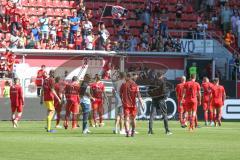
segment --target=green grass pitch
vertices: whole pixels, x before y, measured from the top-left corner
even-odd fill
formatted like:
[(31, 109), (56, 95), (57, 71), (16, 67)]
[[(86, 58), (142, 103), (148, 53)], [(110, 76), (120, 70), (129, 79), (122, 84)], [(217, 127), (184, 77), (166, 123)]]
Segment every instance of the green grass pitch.
[(11, 128), (11, 122), (0, 121), (0, 160), (166, 160), (236, 160), (240, 159), (240, 122), (223, 122), (223, 127), (204, 127), (197, 129), (194, 133), (190, 133), (185, 129), (180, 128), (178, 122), (174, 121), (170, 121), (170, 128), (174, 135), (166, 136), (164, 133), (162, 121), (154, 121), (154, 135), (151, 136), (147, 135), (147, 121), (138, 121), (137, 131), (140, 133), (133, 138), (127, 138), (121, 135), (116, 135), (112, 134), (113, 125), (114, 121), (107, 121), (105, 127), (99, 128), (90, 128), (93, 134), (85, 135), (81, 135), (81, 129), (71, 130), (57, 129), (57, 133), (46, 133), (44, 129), (45, 122), (31, 121), (24, 121), (20, 122), (20, 127), (16, 129)]

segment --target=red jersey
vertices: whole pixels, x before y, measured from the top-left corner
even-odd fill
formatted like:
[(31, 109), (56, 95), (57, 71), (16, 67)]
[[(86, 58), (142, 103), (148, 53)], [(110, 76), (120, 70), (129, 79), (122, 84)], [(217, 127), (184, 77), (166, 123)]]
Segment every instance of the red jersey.
[(192, 102), (197, 102), (197, 95), (200, 90), (200, 86), (199, 83), (193, 81), (189, 81), (185, 83), (184, 86), (185, 91), (186, 89), (185, 96), (185, 100), (189, 102), (189, 101)]
[(103, 92), (105, 91), (105, 87), (103, 83), (101, 82), (94, 82), (96, 83), (92, 83), (90, 86), (91, 91), (92, 89), (92, 95), (95, 99), (96, 98), (102, 99), (103, 97)]
[(21, 10), (17, 8), (12, 8), (10, 11), (11, 17), (11, 21), (14, 22), (20, 22), (21, 20)]
[(80, 101), (79, 95), (80, 93), (80, 85), (77, 83), (69, 83), (71, 84), (67, 84), (65, 88), (65, 94), (67, 101), (69, 101), (73, 103), (79, 103)]
[(122, 84), (120, 88), (120, 94), (122, 99), (122, 103), (124, 107), (136, 107), (136, 99), (139, 89), (137, 85), (134, 81), (130, 80), (131, 81), (128, 81)]
[[(63, 88), (61, 83), (59, 82), (60, 83), (55, 83), (54, 88), (58, 97), (61, 99), (61, 94), (63, 93), (63, 89), (65, 88)], [(57, 103), (58, 100), (55, 96), (54, 101), (56, 101)]]
[(46, 77), (47, 74), (46, 71), (45, 71), (41, 69), (39, 70), (38, 70), (37, 74), (37, 78), (35, 82), (37, 86), (42, 86), (43, 81)]
[(214, 103), (217, 104), (223, 104), (221, 105), (225, 104), (223, 102), (223, 98), (225, 94), (225, 90), (223, 86), (219, 85), (214, 85), (211, 87), (212, 93), (212, 98)]
[(24, 18), (23, 16), (21, 20), (22, 22), (22, 26), (24, 29), (28, 29), (26, 28), (28, 27), (30, 22), (29, 23), (29, 18), (28, 18), (24, 16)]
[(209, 82), (204, 82), (203, 84), (202, 82), (203, 94), (203, 100), (204, 102), (208, 102), (210, 100), (211, 92), (211, 88), (212, 84)]
[(62, 26), (58, 26), (57, 29), (56, 33), (58, 37), (63, 37), (63, 27)]
[(53, 101), (54, 99), (54, 95), (52, 91), (53, 88), (54, 90), (54, 78), (46, 78), (48, 79), (44, 79), (43, 84), (43, 95), (44, 101)]
[(183, 96), (184, 84), (186, 83), (179, 83), (176, 87), (177, 99), (180, 100), (181, 100)]
[(24, 105), (24, 100), (23, 96), (22, 87), (19, 85), (14, 85), (10, 87), (10, 95), (11, 105), (14, 106), (20, 106)]

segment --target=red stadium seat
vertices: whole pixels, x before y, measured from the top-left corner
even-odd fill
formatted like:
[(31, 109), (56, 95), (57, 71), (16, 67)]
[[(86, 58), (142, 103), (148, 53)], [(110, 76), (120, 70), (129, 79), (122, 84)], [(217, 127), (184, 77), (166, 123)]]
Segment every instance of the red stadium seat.
[(68, 16), (72, 15), (71, 14), (71, 13), (70, 9), (63, 9), (63, 14), (67, 15)]
[(37, 6), (37, 1), (35, 0), (29, 0), (29, 6)]
[[(78, 6), (76, 4), (75, 1), (70, 1), (69, 3), (70, 7), (75, 8)], [(96, 3), (97, 3), (97, 2), (96, 1)]]
[(38, 8), (38, 15), (42, 15), (45, 11), (45, 8)]
[(70, 8), (70, 6), (69, 1), (64, 0), (63, 2), (62, 0), (62, 7), (66, 8)]
[(62, 5), (61, 1), (57, 0), (54, 0), (53, 3), (53, 7), (60, 8), (62, 7)]
[(57, 16), (62, 16), (63, 14), (61, 13), (63, 13), (62, 9), (58, 8), (59, 9), (55, 9), (54, 15)]
[(31, 15), (37, 15), (37, 11), (36, 8), (30, 7), (32, 8), (28, 8), (28, 14)]
[(45, 1), (43, 0), (37, 0), (37, 5), (41, 7), (45, 7)]
[(24, 6), (28, 6), (29, 4), (28, 0), (22, 0), (22, 5)]
[(46, 0), (46, 7), (53, 7), (53, 3), (52, 0)]
[(33, 15), (30, 19), (30, 23), (34, 23), (38, 22), (38, 17), (34, 16)]
[(47, 10), (46, 11), (48, 16), (50, 16), (54, 15), (54, 10), (51, 8), (47, 8)]

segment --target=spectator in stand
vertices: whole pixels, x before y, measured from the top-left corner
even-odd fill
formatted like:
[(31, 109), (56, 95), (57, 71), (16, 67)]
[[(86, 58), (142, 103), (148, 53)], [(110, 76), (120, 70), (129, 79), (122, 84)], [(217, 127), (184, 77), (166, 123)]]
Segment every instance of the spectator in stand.
[(155, 37), (153, 37), (150, 43), (150, 48), (149, 46), (150, 51), (155, 52), (157, 52), (159, 47), (158, 46), (157, 41)]
[(146, 25), (150, 25), (151, 17), (151, 13), (150, 15), (151, 11), (149, 6), (146, 6), (146, 7), (143, 12), (142, 15), (142, 20)]
[(99, 39), (98, 44), (98, 50), (105, 50), (106, 42), (108, 39), (110, 35), (104, 24), (105, 23), (99, 23), (98, 34)]
[(10, 42), (9, 48), (13, 49), (17, 49), (19, 44), (20, 39), (19, 36), (19, 31), (14, 32), (12, 35), (11, 33)]
[(236, 20), (237, 32), (237, 40), (238, 48), (240, 48), (240, 18), (239, 16), (237, 22)]
[(173, 49), (172, 45), (172, 41), (170, 37), (168, 38), (167, 39), (167, 40), (164, 44), (164, 52), (171, 52), (173, 50), (172, 47)]
[(231, 11), (228, 4), (226, 4), (224, 8), (223, 6), (221, 9), (221, 22), (224, 34), (226, 34), (226, 32), (228, 32), (230, 28), (230, 21), (231, 15)]
[(160, 18), (159, 21), (159, 28), (160, 32), (163, 37), (163, 38), (167, 38), (168, 34), (168, 28), (167, 23), (167, 19), (163, 20), (165, 19)]
[(179, 38), (178, 38), (174, 41), (173, 46), (173, 50), (176, 52), (181, 52), (181, 42)]
[(11, 13), (10, 15), (11, 9), (13, 6), (11, 2), (10, 4), (9, 0), (4, 7), (5, 9), (5, 21), (8, 23), (10, 23), (10, 17)]
[(218, 0), (220, 1), (220, 5), (222, 6), (226, 6), (224, 5), (229, 1), (227, 0)]
[(63, 39), (63, 28), (64, 30), (62, 23), (62, 21), (60, 20), (58, 20), (58, 23), (56, 27), (56, 41), (58, 44), (62, 43)]
[(85, 38), (92, 32), (93, 26), (91, 21), (87, 18), (84, 20), (83, 19), (82, 25), (82, 29), (83, 39), (87, 39)]
[(129, 37), (128, 41), (130, 45), (129, 50), (127, 51), (134, 52), (135, 52), (137, 47), (138, 41), (136, 37), (132, 34), (130, 34)]
[(56, 25), (56, 21), (54, 20), (52, 20), (49, 26), (49, 34), (53, 42), (56, 43), (56, 34), (57, 30)]
[(95, 38), (93, 34), (92, 35), (92, 31), (86, 38), (84, 41), (86, 42), (84, 42), (85, 46), (85, 49), (88, 50), (93, 50), (94, 49), (94, 45), (95, 39), (93, 38)]
[(32, 27), (31, 32), (33, 35), (36, 42), (39, 42), (40, 38), (40, 32), (41, 32), (39, 28), (37, 23), (35, 23), (31, 24)]
[(46, 45), (46, 49), (54, 49), (56, 45), (56, 36), (52, 35), (51, 34), (47, 44)]
[(35, 44), (35, 38), (32, 32), (30, 35), (31, 36), (27, 38), (26, 43), (26, 47), (24, 48), (29, 49), (34, 49), (36, 45)]
[(235, 6), (232, 8), (232, 15), (236, 15), (235, 14), (239, 16), (240, 14), (240, 9), (237, 5), (233, 5)]
[(75, 43), (75, 49), (77, 50), (81, 50), (82, 48), (83, 39), (81, 34), (81, 30), (80, 32), (79, 30), (75, 36), (75, 41), (74, 39)]
[(65, 41), (65, 44), (66, 46), (69, 38), (70, 22), (68, 18), (67, 15), (64, 15), (63, 19), (62, 19), (63, 33), (63, 41)]
[(80, 3), (77, 7), (77, 16), (80, 20), (81, 21), (85, 21), (86, 19), (85, 7), (83, 3)]
[(1, 33), (6, 33), (10, 31), (9, 28), (10, 28), (9, 24), (4, 20), (6, 19), (2, 19), (2, 22), (0, 24), (0, 33), (3, 32)]
[(187, 39), (194, 39), (194, 31), (192, 27), (193, 26), (190, 26), (186, 36)]
[(72, 18), (71, 16), (69, 20), (70, 22), (70, 37), (69, 35), (70, 39), (70, 43), (69, 41), (70, 44), (74, 44), (74, 34), (76, 34), (79, 28), (80, 22), (80, 18), (77, 17), (77, 12), (75, 11), (72, 12)]
[(236, 23), (239, 18), (238, 14), (236, 12), (231, 18), (231, 24), (232, 30), (235, 35), (237, 35), (237, 24)]
[(141, 46), (143, 50), (146, 50), (148, 48), (149, 44), (150, 36), (149, 32), (149, 28), (148, 25), (144, 25), (143, 28), (143, 30), (141, 34), (140, 33)]
[(226, 33), (225, 38), (225, 42), (227, 46), (233, 45), (235, 42), (235, 37), (231, 30), (230, 31)]
[(20, 26), (21, 22), (20, 24), (21, 20), (21, 10), (18, 8), (17, 7), (16, 2), (10, 10), (10, 14), (11, 28), (11, 33), (13, 33), (12, 30), (13, 32), (14, 28), (19, 29), (21, 25)]
[(41, 44), (44, 43), (46, 43), (47, 39), (48, 41), (49, 35), (49, 17), (48, 19), (47, 14), (45, 11), (42, 16), (42, 17), (39, 18), (40, 27), (41, 39)]
[(206, 0), (207, 10), (208, 12), (212, 12), (215, 5), (215, 0)]
[(206, 35), (206, 31), (208, 28), (208, 24), (205, 22), (203, 21), (197, 25), (197, 27), (198, 39), (204, 39)]
[(30, 21), (29, 18), (25, 12), (21, 19), (22, 26), (25, 31), (27, 31), (29, 28)]
[(180, 0), (178, 0), (175, 9), (176, 7), (176, 23), (180, 22), (181, 20), (182, 15), (184, 7), (183, 9), (183, 5)]
[(26, 38), (23, 31), (22, 33), (21, 31), (19, 38), (19, 43), (18, 48), (20, 49), (24, 49), (26, 44)]

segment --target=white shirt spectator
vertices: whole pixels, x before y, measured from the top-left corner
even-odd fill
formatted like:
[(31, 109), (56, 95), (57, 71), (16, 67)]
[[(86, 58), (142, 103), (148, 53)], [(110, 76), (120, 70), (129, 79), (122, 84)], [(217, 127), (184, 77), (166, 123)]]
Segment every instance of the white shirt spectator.
[(49, 25), (48, 27), (49, 19), (46, 17), (41, 17), (39, 20), (39, 21), (41, 25), (40, 30), (43, 32), (48, 32), (49, 30)]
[(198, 34), (203, 35), (204, 35), (208, 27), (208, 24), (203, 23), (199, 23), (197, 26), (200, 33)]
[(84, 29), (87, 30), (92, 30), (93, 28), (92, 22), (88, 21), (86, 21), (83, 26)]
[(11, 35), (10, 40), (10, 48), (15, 49), (17, 49), (19, 42), (20, 38), (16, 35)]
[(93, 49), (93, 40), (94, 40), (92, 35), (88, 35), (86, 38), (85, 42), (86, 44), (86, 49), (91, 50)]

